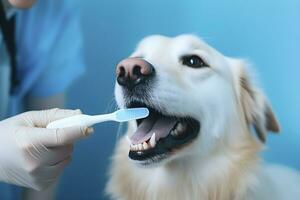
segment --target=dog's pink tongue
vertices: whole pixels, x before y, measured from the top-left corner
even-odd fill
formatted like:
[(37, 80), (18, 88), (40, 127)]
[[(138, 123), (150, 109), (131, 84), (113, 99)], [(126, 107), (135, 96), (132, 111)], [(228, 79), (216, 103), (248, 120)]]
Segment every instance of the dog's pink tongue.
[(153, 133), (155, 133), (155, 135), (156, 141), (167, 136), (171, 130), (175, 125), (177, 121), (176, 119), (159, 115), (151, 115), (142, 121), (142, 122), (138, 127), (136, 131), (130, 139), (132, 143), (133, 144), (137, 144), (142, 143), (150, 139)]

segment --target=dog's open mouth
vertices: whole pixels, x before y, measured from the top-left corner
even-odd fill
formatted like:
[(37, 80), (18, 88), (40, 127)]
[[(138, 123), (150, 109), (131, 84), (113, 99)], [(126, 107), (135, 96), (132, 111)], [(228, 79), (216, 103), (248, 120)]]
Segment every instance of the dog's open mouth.
[(181, 117), (165, 115), (160, 112), (154, 108), (148, 106), (142, 103), (136, 102), (132, 102), (126, 107), (147, 107), (150, 112), (149, 116), (145, 119), (137, 120), (138, 127), (135, 133), (130, 137), (131, 144), (130, 148), (129, 157), (133, 160), (139, 161), (145, 165), (156, 163), (162, 160), (170, 155), (175, 151), (179, 149), (193, 141), (197, 136), (199, 132), (200, 127), (200, 123), (196, 120), (190, 117)]

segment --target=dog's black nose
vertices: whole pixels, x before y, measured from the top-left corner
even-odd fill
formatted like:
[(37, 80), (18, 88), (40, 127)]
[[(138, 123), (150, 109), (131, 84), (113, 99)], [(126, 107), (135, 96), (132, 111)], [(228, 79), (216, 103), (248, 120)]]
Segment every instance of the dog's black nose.
[(140, 58), (129, 58), (122, 60), (117, 66), (116, 70), (117, 80), (118, 84), (128, 89), (132, 89), (136, 86), (143, 83), (148, 79), (153, 76), (154, 72), (154, 69), (152, 65), (148, 62)]

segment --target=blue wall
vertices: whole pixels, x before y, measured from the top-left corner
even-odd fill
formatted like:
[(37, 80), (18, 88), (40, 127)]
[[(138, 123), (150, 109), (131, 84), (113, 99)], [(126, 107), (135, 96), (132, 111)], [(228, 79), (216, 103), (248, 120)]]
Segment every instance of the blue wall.
[[(286, 164), (300, 169), (300, 137), (299, 133), (300, 95), (299, 61), (300, 55), (300, 1), (294, 0), (254, 0), (250, 1), (238, 0), (221, 1), (217, 0), (200, 0), (188, 1), (160, 0), (142, 1), (138, 0), (126, 1), (109, 0), (105, 1), (82, 1), (78, 0), (74, 2), (81, 8), (81, 20), (85, 41), (85, 52), (87, 67), (87, 74), (72, 87), (69, 93), (68, 108), (80, 108), (85, 112), (91, 114), (100, 113), (114, 109), (113, 92), (115, 64), (130, 53), (140, 39), (149, 34), (164, 34), (172, 36), (182, 33), (194, 33), (204, 38), (207, 42), (226, 55), (247, 58), (255, 65), (261, 82), (281, 123), (282, 129), (281, 135), (270, 135), (268, 141), (268, 149), (264, 152), (264, 156), (267, 160)], [(103, 195), (109, 161), (109, 157), (112, 153), (116, 140), (117, 125), (113, 123), (107, 123), (96, 126), (96, 133), (87, 140), (79, 142), (76, 146), (72, 164), (64, 173), (59, 189), (58, 199), (106, 199)]]

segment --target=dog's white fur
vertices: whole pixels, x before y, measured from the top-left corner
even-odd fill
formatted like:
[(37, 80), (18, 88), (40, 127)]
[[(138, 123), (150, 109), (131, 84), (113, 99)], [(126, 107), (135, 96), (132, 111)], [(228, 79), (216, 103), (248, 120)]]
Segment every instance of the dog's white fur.
[[(269, 104), (261, 91), (252, 82), (247, 69), (247, 63), (243, 60), (226, 57), (195, 36), (189, 35), (183, 35), (173, 38), (155, 35), (145, 38), (138, 46), (132, 57), (141, 57), (153, 65), (156, 71), (156, 82), (151, 89), (151, 104), (165, 113), (180, 116), (190, 116), (202, 122), (199, 136), (190, 144), (179, 150), (165, 161), (154, 167), (144, 168), (134, 163), (128, 158), (129, 146), (124, 137), (118, 142), (113, 159), (107, 191), (113, 199), (134, 200), (236, 200), (295, 200), (300, 198), (300, 175), (295, 171), (284, 167), (261, 164), (258, 153), (262, 150), (267, 131), (279, 131), (279, 126)], [(181, 64), (180, 56), (195, 54), (201, 57), (210, 67), (197, 69), (190, 68)], [(115, 94), (118, 105), (124, 107), (123, 91), (120, 86), (116, 83)], [(136, 123), (130, 123), (127, 134), (131, 135), (136, 128)], [(259, 141), (252, 133), (252, 126), (254, 127), (260, 139)]]

